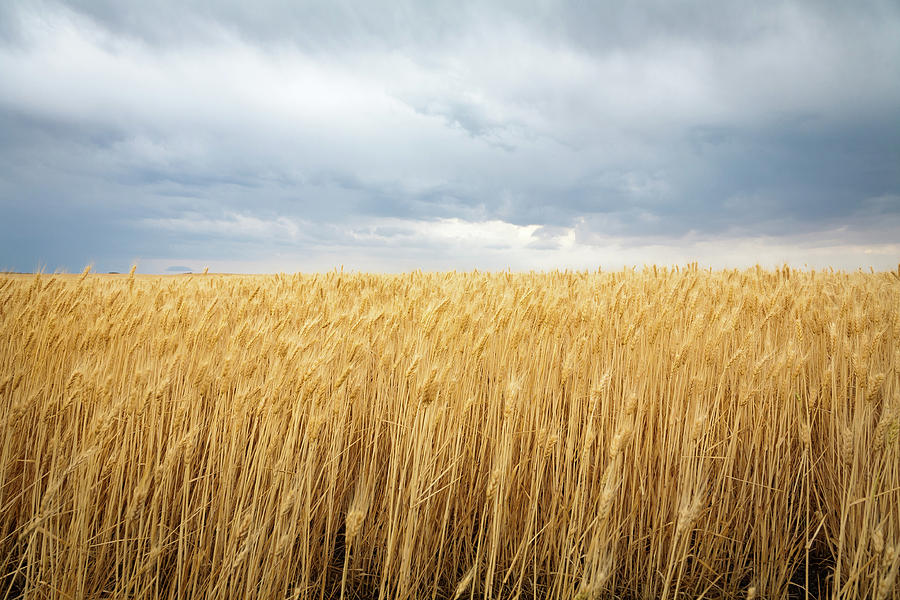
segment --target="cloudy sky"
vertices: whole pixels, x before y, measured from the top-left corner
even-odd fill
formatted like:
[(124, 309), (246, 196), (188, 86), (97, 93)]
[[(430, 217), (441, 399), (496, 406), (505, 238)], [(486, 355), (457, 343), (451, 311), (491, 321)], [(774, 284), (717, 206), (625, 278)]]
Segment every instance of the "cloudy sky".
[(171, 272), (181, 269), (255, 272), (354, 269), (368, 270), (609, 268), (649, 263), (724, 266), (775, 265), (895, 268), (900, 259), (900, 4), (893, 0), (864, 2), (601, 2), (518, 0), (508, 2), (223, 0), (135, 2), (74, 0), (0, 3), (0, 270), (125, 270), (136, 261), (140, 272)]

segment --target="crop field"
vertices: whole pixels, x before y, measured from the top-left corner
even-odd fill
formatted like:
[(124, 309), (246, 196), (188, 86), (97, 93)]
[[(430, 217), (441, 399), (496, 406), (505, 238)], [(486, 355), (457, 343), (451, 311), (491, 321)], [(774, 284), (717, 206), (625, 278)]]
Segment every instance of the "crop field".
[(0, 598), (550, 599), (801, 598), (900, 599), (900, 273), (763, 270), (708, 271), (693, 266), (588, 272), (238, 275), (0, 275)]

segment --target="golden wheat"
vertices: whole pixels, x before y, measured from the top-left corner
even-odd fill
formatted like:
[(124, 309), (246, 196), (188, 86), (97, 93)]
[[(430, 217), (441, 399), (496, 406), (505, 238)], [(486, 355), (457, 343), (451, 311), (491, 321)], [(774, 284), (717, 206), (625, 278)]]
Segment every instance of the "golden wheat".
[(897, 599), (900, 529), (900, 274), (754, 270), (710, 272), (694, 266), (610, 272), (349, 274), (149, 277), (135, 274), (0, 276), (0, 598), (507, 598), (739, 598), (824, 597)]

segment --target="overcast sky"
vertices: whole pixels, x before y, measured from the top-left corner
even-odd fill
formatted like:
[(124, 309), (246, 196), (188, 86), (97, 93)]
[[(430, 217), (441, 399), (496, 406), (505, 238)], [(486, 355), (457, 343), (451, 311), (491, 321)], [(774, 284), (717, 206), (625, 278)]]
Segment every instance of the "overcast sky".
[(226, 0), (129, 2), (97, 1), (0, 3), (0, 270), (125, 270), (136, 261), (140, 272), (171, 272), (179, 269), (256, 272), (326, 270), (339, 266), (363, 270), (608, 268), (649, 263), (724, 266), (776, 265), (895, 268), (900, 259), (900, 6), (899, 2), (566, 2), (514, 0), (509, 2), (411, 1), (319, 2)]

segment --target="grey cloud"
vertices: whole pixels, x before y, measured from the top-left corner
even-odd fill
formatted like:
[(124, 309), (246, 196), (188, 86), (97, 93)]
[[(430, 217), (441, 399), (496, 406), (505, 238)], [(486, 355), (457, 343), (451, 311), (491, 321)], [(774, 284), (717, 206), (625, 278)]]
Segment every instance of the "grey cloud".
[(412, 230), (408, 227), (388, 226), (382, 226), (380, 227), (376, 227), (372, 229), (372, 234), (379, 237), (389, 238), (409, 236), (413, 234)]
[[(332, 44), (340, 45), (379, 42), (390, 49), (412, 44), (432, 46), (452, 41), (480, 22), (489, 27), (520, 25), (568, 45), (573, 43), (593, 51), (633, 48), (663, 39), (707, 40), (724, 45), (747, 44), (783, 27), (785, 13), (798, 12), (826, 27), (838, 24), (842, 30), (851, 33), (867, 32), (884, 19), (896, 19), (900, 8), (889, 0), (856, 3), (803, 1), (788, 4), (772, 1), (755, 3), (752, 12), (741, 2), (667, 2), (659, 0), (637, 3), (601, 2), (585, 3), (574, 0), (555, 2), (525, 1), (484, 3), (437, 0), (425, 3), (412, 0), (384, 2), (294, 2), (287, 0), (269, 0), (251, 4), (234, 0), (222, 0), (216, 3), (163, 1), (135, 5), (107, 0), (70, 0), (62, 4), (103, 24), (106, 28), (164, 45), (196, 35), (198, 31), (218, 27), (232, 30), (260, 42), (287, 40), (309, 49)], [(20, 10), (12, 5), (5, 10), (14, 15)], [(54, 3), (42, 3), (43, 10), (52, 10)]]
[[(134, 5), (108, 1), (15, 3), (0, 8), (0, 207), (0, 266), (27, 269), (42, 261), (76, 270), (91, 260), (121, 271), (133, 257), (150, 256), (188, 263), (205, 256), (258, 257), (291, 250), (327, 252), (322, 248), (395, 248), (426, 243), (411, 223), (432, 224), (454, 219), (537, 227), (523, 248), (559, 252), (570, 230), (585, 244), (615, 236), (641, 243), (685, 237), (788, 236), (827, 232), (844, 240), (888, 243), (900, 237), (900, 10), (894, 2), (757, 4), (751, 11), (742, 3), (594, 3), (560, 2), (430, 3), (176, 3), (167, 1)], [(509, 248), (509, 243), (485, 241), (485, 248)]]

